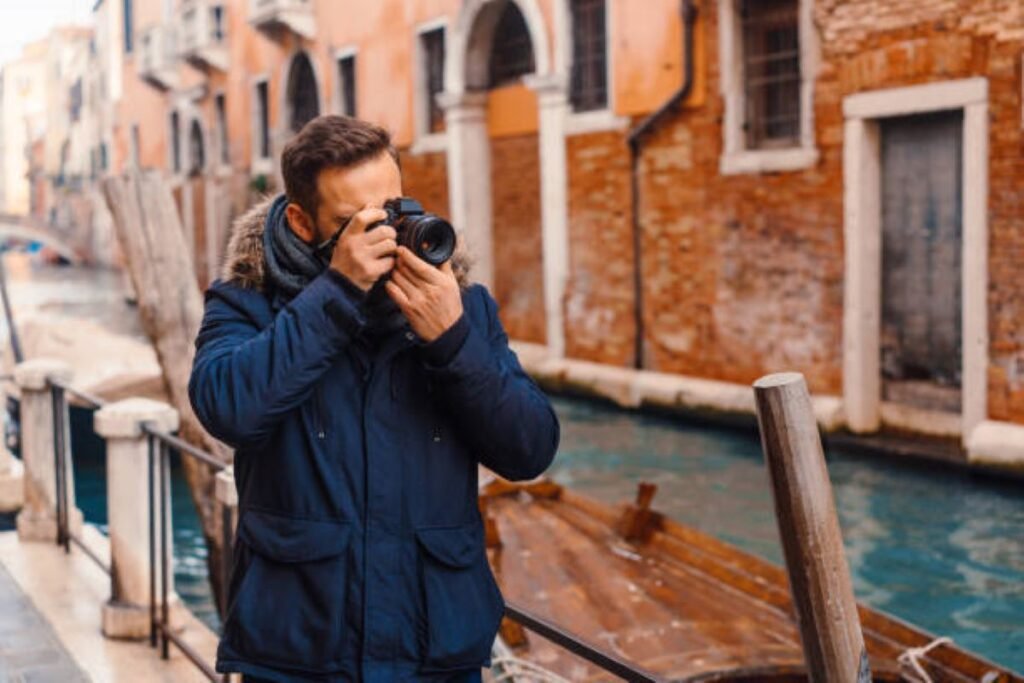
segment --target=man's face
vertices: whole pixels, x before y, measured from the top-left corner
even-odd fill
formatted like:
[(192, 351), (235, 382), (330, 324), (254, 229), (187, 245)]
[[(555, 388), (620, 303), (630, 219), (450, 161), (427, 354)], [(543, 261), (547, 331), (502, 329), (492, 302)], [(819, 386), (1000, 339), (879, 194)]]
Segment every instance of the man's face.
[(386, 200), (403, 195), (400, 170), (390, 154), (385, 151), (377, 156), (358, 165), (344, 168), (334, 167), (323, 169), (317, 177), (318, 204), (315, 225), (316, 243), (329, 239), (355, 212), (368, 207), (382, 207)]

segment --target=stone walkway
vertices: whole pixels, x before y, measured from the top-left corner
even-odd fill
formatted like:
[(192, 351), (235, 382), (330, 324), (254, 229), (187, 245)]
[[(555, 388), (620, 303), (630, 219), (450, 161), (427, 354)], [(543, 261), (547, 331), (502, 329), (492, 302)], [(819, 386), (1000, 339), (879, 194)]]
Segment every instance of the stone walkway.
[(71, 683), (86, 682), (90, 679), (75, 665), (67, 651), (62, 647), (53, 631), (4, 567), (0, 564), (0, 683)]

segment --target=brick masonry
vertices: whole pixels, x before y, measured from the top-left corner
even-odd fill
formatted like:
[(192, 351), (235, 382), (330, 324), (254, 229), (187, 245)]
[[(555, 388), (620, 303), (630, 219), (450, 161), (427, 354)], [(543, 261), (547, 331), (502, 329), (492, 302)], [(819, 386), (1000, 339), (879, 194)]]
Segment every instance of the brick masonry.
[[(821, 65), (815, 85), (815, 139), (821, 157), (814, 167), (800, 172), (722, 176), (718, 171), (722, 141), (716, 6), (703, 2), (708, 70), (706, 105), (684, 111), (652, 137), (642, 158), (640, 199), (646, 332), (646, 365), (653, 369), (745, 383), (767, 372), (796, 368), (806, 374), (813, 391), (841, 394), (843, 259), (842, 98), (861, 91), (978, 76), (988, 77), (990, 90), (989, 303), (990, 325), (989, 414), (995, 419), (1024, 422), (1024, 280), (1019, 271), (1024, 257), (1024, 146), (1021, 109), (1021, 56), (1024, 51), (1024, 11), (1018, 3), (989, 0), (968, 2), (849, 0), (818, 2), (813, 16), (821, 39)], [(590, 243), (579, 240), (573, 227), (573, 292), (581, 288), (577, 263), (593, 262)], [(592, 345), (578, 330), (570, 330), (574, 350)]]
[(625, 132), (600, 132), (569, 137), (567, 141), (567, 157), (569, 184), (569, 211), (570, 269), (564, 303), (566, 343), (566, 353), (569, 357), (616, 365), (631, 365), (634, 357), (635, 331), (634, 261), (630, 175), (630, 161)]
[(499, 305), (502, 322), (511, 338), (544, 344), (546, 340), (543, 287), (540, 199), (539, 150), (537, 134), (495, 138), (491, 140), (492, 220), (495, 270), (494, 295)]
[(405, 195), (418, 199), (427, 211), (446, 217), (450, 216), (447, 183), (447, 161), (445, 152), (436, 152), (420, 154), (412, 154), (404, 150), (400, 155), (402, 170), (403, 191)]

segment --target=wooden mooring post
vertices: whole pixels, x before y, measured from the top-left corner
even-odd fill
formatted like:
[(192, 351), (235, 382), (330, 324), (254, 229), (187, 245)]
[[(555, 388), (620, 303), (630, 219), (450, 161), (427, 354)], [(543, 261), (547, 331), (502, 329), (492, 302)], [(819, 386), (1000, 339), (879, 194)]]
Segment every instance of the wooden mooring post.
[(810, 681), (814, 683), (870, 683), (871, 677), (866, 652), (820, 437), (804, 376), (798, 373), (781, 373), (763, 377), (753, 384), (763, 449), (771, 480), (777, 520)]

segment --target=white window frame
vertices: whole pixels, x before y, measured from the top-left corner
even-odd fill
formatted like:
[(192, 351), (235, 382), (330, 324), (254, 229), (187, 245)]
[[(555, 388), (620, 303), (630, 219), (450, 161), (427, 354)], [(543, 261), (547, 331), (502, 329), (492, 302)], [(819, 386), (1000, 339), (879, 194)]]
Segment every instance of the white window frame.
[(723, 127), (723, 151), (720, 161), (720, 172), (724, 175), (802, 170), (814, 166), (820, 157), (815, 142), (813, 111), (813, 89), (820, 62), (818, 37), (813, 21), (813, 0), (797, 0), (801, 82), (800, 93), (800, 120), (799, 143), (793, 147), (766, 149), (748, 149), (743, 128), (745, 107), (745, 93), (743, 67), (743, 36), (738, 3), (743, 0), (721, 0), (718, 4), (721, 88), (725, 107)]
[[(445, 63), (447, 76), (447, 63), (451, 37), (447, 18), (440, 18), (417, 25), (414, 30), (414, 43), (413, 50), (414, 66), (413, 70), (414, 140), (410, 150), (411, 154), (417, 154), (446, 151), (448, 141), (447, 130), (439, 132), (431, 132), (429, 125), (430, 110), (426, 95), (427, 78), (426, 57), (422, 39), (424, 34), (439, 29), (444, 30)], [(446, 90), (449, 85), (445, 83)]]
[(629, 117), (615, 115), (615, 84), (613, 28), (614, 14), (611, 0), (605, 0), (605, 22), (606, 104), (604, 108), (581, 112), (577, 112), (573, 109), (572, 98), (572, 74), (575, 56), (574, 31), (571, 0), (564, 0), (566, 28), (562, 35), (567, 53), (566, 90), (567, 103), (566, 108), (567, 113), (565, 129), (566, 136), (570, 136), (614, 130), (624, 130), (628, 128), (630, 121)]
[(346, 46), (336, 49), (333, 53), (331, 66), (332, 67), (335, 90), (333, 101), (334, 110), (339, 114), (345, 114), (346, 104), (344, 90), (339, 65), (342, 60), (348, 58), (354, 58), (355, 68), (353, 72), (353, 78), (355, 78), (354, 89), (356, 93), (356, 107), (352, 113), (358, 117), (358, 85), (359, 51), (356, 46)]
[[(264, 174), (269, 175), (273, 173), (273, 128), (269, 113), (270, 100), (271, 96), (269, 75), (262, 74), (252, 78), (250, 82), (250, 91), (252, 104), (250, 108), (251, 116), (251, 137), (250, 158), (251, 174), (256, 175)], [(260, 141), (262, 136), (260, 114), (258, 105), (258, 86), (264, 82), (267, 86), (267, 102), (268, 114), (267, 119), (268, 129), (267, 133), (270, 144), (269, 155), (264, 157), (259, 155)]]

